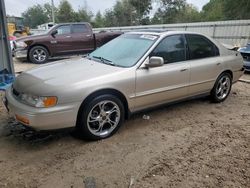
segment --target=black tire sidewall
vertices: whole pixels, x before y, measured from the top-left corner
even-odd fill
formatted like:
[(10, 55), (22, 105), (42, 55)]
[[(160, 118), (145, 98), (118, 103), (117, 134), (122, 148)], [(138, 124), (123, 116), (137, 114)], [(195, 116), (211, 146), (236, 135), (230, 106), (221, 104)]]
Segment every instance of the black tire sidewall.
[[(93, 98), (95, 99), (93, 99), (88, 101), (83, 107), (79, 113), (79, 119), (78, 123), (76, 127), (77, 134), (82, 138), (86, 140), (91, 140), (93, 141), (107, 138), (111, 136), (117, 132), (120, 127), (123, 123), (125, 118), (125, 111), (124, 106), (119, 98), (113, 95), (107, 94)], [(117, 126), (110, 134), (103, 137), (99, 136), (93, 135), (88, 128), (87, 123), (88, 114), (96, 104), (105, 100), (109, 100), (117, 104), (120, 109), (120, 111), (121, 115), (120, 120)]]
[[(232, 85), (232, 76), (228, 73), (222, 73), (218, 78), (216, 81), (214, 86), (211, 92), (211, 97), (213, 102), (218, 103), (225, 101), (229, 95), (231, 91)], [(229, 91), (227, 95), (227, 96), (222, 99), (220, 99), (218, 98), (216, 93), (216, 89), (218, 85), (219, 80), (223, 77), (226, 76), (230, 79), (230, 86)]]
[[(36, 47), (32, 47), (29, 52), (28, 56), (30, 61), (33, 63), (37, 64), (41, 64), (46, 63), (49, 57), (49, 55), (48, 51), (45, 47), (41, 46), (34, 46)], [(38, 49), (41, 49), (45, 51), (46, 56), (45, 60), (40, 62), (34, 59), (33, 56), (34, 51)]]

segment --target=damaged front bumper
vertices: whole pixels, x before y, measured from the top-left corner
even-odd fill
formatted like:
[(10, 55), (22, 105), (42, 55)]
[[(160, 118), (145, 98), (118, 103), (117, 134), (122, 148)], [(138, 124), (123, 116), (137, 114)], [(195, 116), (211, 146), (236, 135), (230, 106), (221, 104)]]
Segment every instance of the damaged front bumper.
[(243, 61), (244, 65), (245, 71), (248, 71), (249, 73), (250, 69), (250, 61), (245, 61), (244, 59), (244, 63)]
[(26, 49), (16, 49), (14, 54), (17, 59), (27, 59), (28, 54), (28, 50)]

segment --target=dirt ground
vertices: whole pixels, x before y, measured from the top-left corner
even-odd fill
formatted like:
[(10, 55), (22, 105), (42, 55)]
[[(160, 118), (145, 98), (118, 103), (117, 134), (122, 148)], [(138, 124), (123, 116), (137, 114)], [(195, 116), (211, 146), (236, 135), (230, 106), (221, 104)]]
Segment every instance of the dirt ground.
[[(91, 177), (95, 179), (97, 187), (139, 188), (164, 187), (241, 187), (250, 188), (250, 84), (239, 82), (233, 86), (231, 94), (227, 100), (220, 104), (213, 104), (206, 98), (201, 98), (134, 115), (114, 136), (108, 139), (96, 142), (87, 142), (74, 138), (69, 130), (45, 133), (35, 133), (22, 127), (10, 118), (1, 104), (0, 109), (0, 187), (17, 188), (27, 187), (52, 188), (84, 187), (84, 182)], [(22, 71), (35, 65), (22, 63), (16, 63), (16, 71)], [(150, 119), (146, 121), (142, 118), (144, 114), (149, 115)], [(250, 74), (243, 76), (250, 81)]]

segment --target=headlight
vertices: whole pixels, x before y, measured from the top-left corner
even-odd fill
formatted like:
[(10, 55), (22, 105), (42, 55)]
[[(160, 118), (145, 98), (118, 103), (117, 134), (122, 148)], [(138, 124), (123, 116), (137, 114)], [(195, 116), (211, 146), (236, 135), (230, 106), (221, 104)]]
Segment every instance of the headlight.
[(27, 46), (27, 44), (25, 42), (21, 41), (17, 42), (16, 43), (17, 48), (26, 48)]
[(42, 108), (46, 108), (55, 106), (57, 103), (57, 97), (42, 97), (36, 96), (25, 94), (21, 94), (20, 99), (25, 103), (34, 107)]

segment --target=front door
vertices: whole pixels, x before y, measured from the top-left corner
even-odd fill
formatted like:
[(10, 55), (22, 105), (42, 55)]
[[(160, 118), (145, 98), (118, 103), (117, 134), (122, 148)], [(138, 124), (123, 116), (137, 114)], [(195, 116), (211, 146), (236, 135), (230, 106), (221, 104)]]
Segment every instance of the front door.
[(72, 42), (72, 36), (71, 29), (71, 25), (62, 25), (57, 28), (57, 34), (55, 34), (53, 38), (51, 35), (51, 41), (50, 41), (52, 49), (53, 49), (54, 54), (64, 54), (69, 53), (73, 51), (74, 51), (74, 44)]
[(156, 56), (164, 58), (164, 65), (159, 67), (145, 69), (144, 67), (139, 68), (136, 72), (136, 103), (135, 107), (137, 111), (138, 110), (148, 107), (153, 106), (167, 102), (174, 101), (186, 97), (188, 93), (189, 80), (190, 74), (190, 66), (186, 59), (186, 43), (183, 35), (173, 35), (167, 37), (161, 41), (157, 47), (153, 51), (149, 57)]

